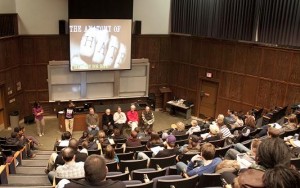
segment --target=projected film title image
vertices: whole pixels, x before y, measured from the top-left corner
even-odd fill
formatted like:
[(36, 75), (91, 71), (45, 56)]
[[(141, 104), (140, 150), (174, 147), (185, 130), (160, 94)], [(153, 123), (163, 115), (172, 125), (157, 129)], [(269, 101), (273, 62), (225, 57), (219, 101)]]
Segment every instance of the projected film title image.
[(123, 20), (101, 19), (69, 19), (70, 39), (70, 70), (73, 71), (102, 70), (108, 70), (131, 69), (131, 28), (132, 20)]

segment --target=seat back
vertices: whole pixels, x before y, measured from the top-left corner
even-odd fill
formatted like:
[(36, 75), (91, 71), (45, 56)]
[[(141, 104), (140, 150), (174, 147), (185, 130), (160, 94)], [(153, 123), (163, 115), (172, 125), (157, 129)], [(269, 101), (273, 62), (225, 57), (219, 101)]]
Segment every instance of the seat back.
[(214, 174), (216, 173), (212, 174), (204, 173), (203, 175), (199, 177), (199, 182), (197, 187), (199, 188), (206, 187), (222, 187), (221, 176), (220, 174)]
[(187, 144), (188, 144), (188, 139), (184, 139), (186, 140), (180, 140), (175, 142), (175, 145), (179, 147), (184, 145)]
[(158, 179), (156, 188), (170, 188), (168, 187), (177, 188), (181, 188), (185, 187), (188, 188), (192, 188), (196, 187), (197, 183), (199, 179), (198, 175), (193, 176), (188, 178), (177, 179), (173, 180), (168, 180)]
[(221, 140), (209, 141), (209, 143), (213, 144), (216, 148), (221, 147), (225, 146), (224, 145), (225, 139), (219, 139)]
[(291, 164), (294, 165), (297, 170), (300, 170), (300, 158), (292, 158), (291, 160)]
[(139, 180), (143, 182), (144, 181), (144, 177), (145, 173), (147, 175), (149, 180), (153, 180), (151, 179), (158, 177), (167, 175), (166, 174), (166, 168), (159, 170), (152, 169), (146, 170), (148, 169), (140, 169), (132, 171), (132, 179), (135, 180)]
[(183, 154), (180, 160), (181, 161), (187, 164), (189, 163), (187, 162), (190, 162), (192, 157), (196, 155), (198, 153), (186, 153), (184, 154)]
[(226, 146), (221, 148), (216, 148), (215, 157), (218, 157), (223, 158), (228, 150), (233, 146), (231, 145)]
[(20, 149), (20, 147), (16, 145), (11, 145), (3, 144), (5, 145), (1, 145), (1, 148), (5, 150), (19, 151)]
[(121, 139), (113, 139), (116, 145), (120, 143), (122, 144), (126, 143), (127, 139), (125, 138)]
[(101, 149), (97, 149), (99, 150), (88, 150), (88, 156), (93, 155), (91, 154), (101, 155)]
[(176, 155), (173, 155), (169, 157), (157, 158), (152, 157), (150, 160), (150, 163), (149, 168), (153, 168), (156, 169), (158, 164), (161, 168), (164, 168), (175, 165), (176, 163)]
[(129, 180), (129, 172), (124, 172), (126, 173), (123, 173), (111, 175), (108, 174), (106, 177), (106, 179), (117, 180), (121, 181), (125, 181)]
[(147, 168), (147, 164), (148, 160), (146, 159), (142, 160), (126, 160), (120, 161), (119, 166), (120, 164), (120, 170), (121, 172), (125, 172), (126, 170), (127, 167), (129, 171), (130, 172), (134, 170), (140, 169)]
[(120, 147), (121, 148), (115, 148), (115, 153), (123, 153), (124, 152), (124, 148)]
[(67, 146), (56, 146), (56, 151), (61, 151), (62, 149), (66, 147)]
[(176, 139), (176, 141), (184, 140), (188, 139), (189, 135), (190, 134), (187, 134), (183, 135), (175, 135)]
[(106, 163), (106, 165), (108, 169), (109, 172), (113, 172), (118, 171), (118, 163), (116, 162), (109, 162), (111, 163)]
[(136, 151), (135, 156), (136, 159), (139, 152), (143, 152), (145, 154), (150, 158), (152, 158), (153, 154), (154, 153), (150, 150), (148, 151)]
[(201, 131), (197, 132), (193, 132), (193, 135), (200, 136), (202, 136), (200, 135), (206, 133), (210, 130), (206, 129), (202, 129)]
[(129, 152), (144, 151), (146, 149), (145, 145), (140, 145), (142, 146), (134, 147), (126, 147), (125, 152)]
[(151, 181), (147, 183), (138, 184), (134, 184), (126, 185), (126, 188), (153, 188), (153, 181)]
[(130, 153), (116, 153), (116, 154), (118, 157), (120, 161), (125, 160), (133, 160), (134, 153), (132, 152), (128, 152)]
[(240, 143), (242, 144), (249, 149), (250, 149), (252, 140), (253, 139), (242, 142)]

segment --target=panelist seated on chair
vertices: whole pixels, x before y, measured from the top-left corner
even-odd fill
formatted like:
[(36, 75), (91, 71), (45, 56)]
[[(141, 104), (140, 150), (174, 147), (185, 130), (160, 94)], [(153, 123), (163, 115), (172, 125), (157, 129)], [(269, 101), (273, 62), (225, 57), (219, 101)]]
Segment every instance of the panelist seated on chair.
[(131, 110), (127, 112), (127, 117), (129, 128), (130, 126), (133, 131), (136, 127), (138, 127), (139, 120), (138, 113), (135, 109), (136, 109), (135, 105), (131, 105), (130, 109)]
[[(206, 143), (201, 146), (200, 153), (200, 155), (195, 155), (191, 160), (187, 166), (184, 162), (179, 162), (176, 164), (177, 170), (178, 172), (183, 173), (184, 177), (188, 177), (196, 175), (196, 174), (200, 176), (204, 173), (214, 173), (215, 171), (216, 166), (223, 160), (219, 157), (215, 158), (215, 153), (216, 151), (214, 146), (210, 143)], [(195, 165), (199, 165), (196, 168)]]
[(111, 133), (113, 131), (114, 125), (114, 121), (112, 113), (111, 115), (111, 111), (110, 109), (106, 109), (105, 113), (102, 116), (102, 127), (105, 132), (107, 132)]
[(153, 124), (155, 120), (154, 114), (150, 108), (149, 106), (146, 106), (144, 111), (142, 112), (143, 128), (147, 130), (147, 129), (151, 129), (153, 128)]
[(108, 170), (104, 159), (102, 156), (98, 155), (92, 155), (87, 158), (87, 159), (84, 164), (85, 178), (80, 180), (74, 180), (72, 181), (64, 179), (59, 182), (58, 187), (61, 188), (82, 188), (89, 187), (108, 188), (125, 188), (125, 184), (121, 181), (116, 181), (109, 179), (107, 180), (106, 178)]
[(91, 133), (95, 135), (99, 130), (99, 118), (98, 114), (96, 114), (94, 109), (95, 108), (91, 107), (89, 109), (89, 114), (86, 115), (86, 125), (87, 123), (89, 133)]
[(114, 113), (113, 118), (115, 127), (119, 129), (121, 133), (122, 135), (123, 133), (123, 129), (125, 124), (127, 120), (127, 118), (124, 112), (122, 112), (122, 110), (120, 106), (117, 108), (117, 112)]

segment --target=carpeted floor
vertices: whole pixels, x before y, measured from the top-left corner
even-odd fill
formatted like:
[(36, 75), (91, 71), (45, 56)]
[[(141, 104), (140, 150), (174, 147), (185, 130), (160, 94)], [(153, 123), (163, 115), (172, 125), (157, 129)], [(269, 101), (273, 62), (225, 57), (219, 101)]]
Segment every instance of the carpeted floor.
[[(58, 120), (56, 117), (52, 116), (47, 116), (49, 117), (45, 117), (46, 125), (45, 135), (41, 137), (38, 137), (36, 133), (36, 129), (35, 124), (26, 125), (22, 123), (21, 124), (25, 126), (26, 130), (26, 135), (36, 136), (36, 138), (40, 141), (42, 145), (39, 148), (39, 150), (53, 150), (55, 140), (60, 139), (61, 133), (58, 128)], [(172, 123), (177, 123), (175, 122), (181, 121), (184, 123), (190, 123), (191, 119), (187, 120), (186, 120), (182, 117), (176, 117), (170, 116), (167, 112), (163, 112), (158, 111), (154, 112), (155, 117), (154, 130), (158, 131), (169, 128)], [(5, 129), (0, 132), (0, 137), (9, 137), (12, 131), (13, 130), (9, 130)], [(72, 137), (78, 138), (81, 136), (82, 132), (74, 132)]]

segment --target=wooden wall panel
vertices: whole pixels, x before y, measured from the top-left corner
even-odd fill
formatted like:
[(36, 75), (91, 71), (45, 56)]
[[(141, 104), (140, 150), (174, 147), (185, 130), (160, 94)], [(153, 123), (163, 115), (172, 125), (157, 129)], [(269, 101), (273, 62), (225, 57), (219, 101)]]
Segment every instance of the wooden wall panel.
[(47, 65), (38, 65), (40, 66), (36, 66), (36, 71), (35, 76), (37, 81), (36, 82), (36, 89), (48, 89), (48, 81), (47, 83), (48, 74)]
[(185, 64), (179, 64), (178, 71), (178, 78), (177, 80), (178, 86), (184, 87), (188, 87), (188, 83), (189, 79), (187, 79), (189, 76), (189, 66)]
[(23, 64), (34, 64), (35, 62), (35, 53), (34, 40), (31, 39), (33, 38), (25, 37), (21, 37), (20, 39), (20, 43), (21, 59), (20, 63)]
[(262, 77), (269, 78), (273, 78), (274, 73), (275, 75), (274, 68), (274, 64), (276, 64), (277, 58), (277, 54), (276, 50), (272, 49), (264, 49), (262, 60), (262, 64), (260, 72), (260, 76)]
[(300, 81), (299, 71), (300, 69), (300, 52), (293, 54), (291, 64), (289, 76), (289, 82), (294, 83), (298, 83), (299, 85)]
[(235, 55), (236, 59), (235, 60), (234, 71), (240, 73), (244, 73), (246, 72), (245, 68), (246, 70), (246, 63), (248, 48), (246, 46), (242, 45), (236, 47), (236, 57)]
[(244, 79), (244, 84), (243, 88), (242, 97), (241, 101), (245, 103), (251, 104), (255, 104), (256, 100), (256, 92), (258, 88), (258, 86), (259, 80), (257, 78), (251, 77), (246, 76)]
[(289, 76), (290, 66), (293, 53), (291, 52), (282, 51), (278, 51), (277, 54), (277, 61), (275, 61), (273, 67), (274, 67), (273, 76), (272, 78), (278, 80), (287, 81)]
[(189, 66), (189, 73), (187, 77), (188, 83), (188, 88), (194, 90), (198, 89), (197, 88), (198, 71), (197, 67), (193, 66)]
[(169, 36), (164, 36), (166, 37), (161, 37), (160, 40), (160, 45), (159, 60), (162, 61), (169, 61), (170, 59), (170, 53), (171, 45), (171, 41)]
[(252, 46), (247, 46), (247, 52), (245, 60), (245, 73), (250, 75), (257, 76), (259, 75), (260, 65), (261, 67), (262, 50), (261, 48)]
[(190, 62), (191, 44), (191, 39), (188, 37), (183, 36), (179, 36), (174, 39), (172, 39), (172, 59), (175, 61), (188, 63)]
[(48, 64), (49, 60), (51, 60), (53, 59), (49, 57), (49, 40), (45, 37), (38, 37), (34, 38), (34, 48), (35, 54), (34, 52), (35, 62), (37, 64)]
[[(202, 48), (202, 44), (201, 40), (200, 40), (197, 38), (192, 38), (191, 45), (191, 64), (198, 65), (202, 64), (201, 63), (201, 56)], [(173, 38), (172, 41), (174, 40)]]
[(241, 101), (242, 97), (242, 92), (244, 84), (244, 77), (240, 75), (233, 75), (231, 80), (229, 94), (229, 98), (239, 101)]
[(273, 82), (270, 91), (270, 97), (269, 95), (270, 101), (270, 108), (274, 108), (276, 106), (284, 106), (285, 94), (287, 85), (285, 84)]
[(159, 61), (160, 49), (160, 38), (149, 36), (151, 37), (137, 37), (136, 40), (135, 52), (136, 54), (135, 58), (148, 58), (150, 62), (155, 62)]
[(235, 45), (231, 44), (224, 44), (223, 49), (223, 70), (232, 71), (234, 70), (235, 58), (236, 48), (235, 50)]

